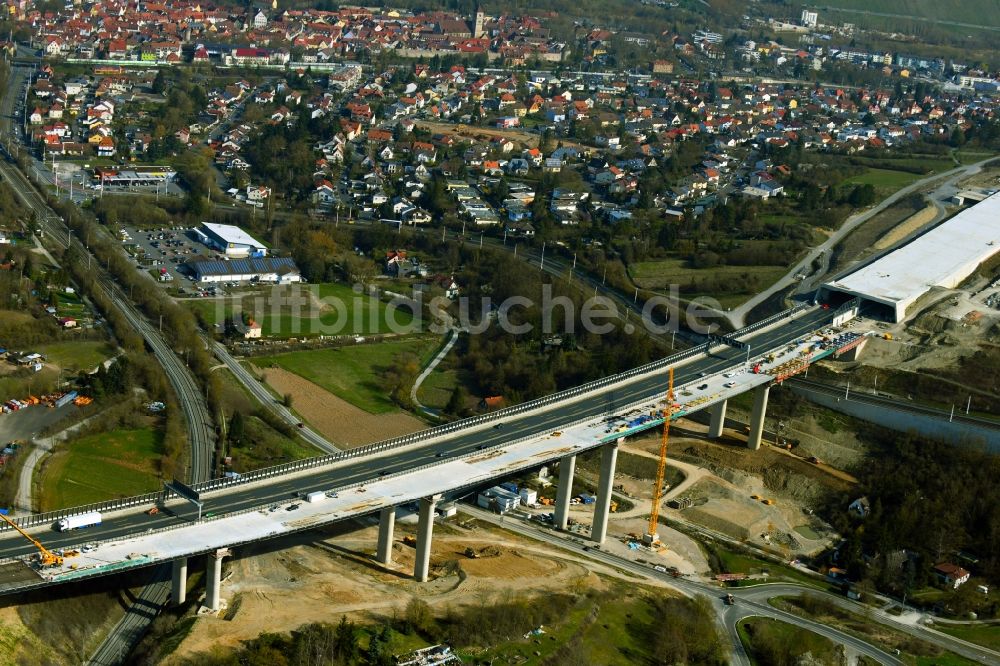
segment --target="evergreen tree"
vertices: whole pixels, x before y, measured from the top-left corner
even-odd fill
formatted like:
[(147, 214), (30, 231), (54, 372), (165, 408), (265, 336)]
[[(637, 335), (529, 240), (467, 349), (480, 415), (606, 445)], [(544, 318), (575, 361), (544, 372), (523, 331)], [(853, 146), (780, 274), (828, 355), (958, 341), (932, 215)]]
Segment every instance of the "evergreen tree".
[(242, 444), (245, 436), (245, 421), (242, 412), (236, 411), (231, 418), (228, 433), (228, 441), (233, 446), (238, 446)]

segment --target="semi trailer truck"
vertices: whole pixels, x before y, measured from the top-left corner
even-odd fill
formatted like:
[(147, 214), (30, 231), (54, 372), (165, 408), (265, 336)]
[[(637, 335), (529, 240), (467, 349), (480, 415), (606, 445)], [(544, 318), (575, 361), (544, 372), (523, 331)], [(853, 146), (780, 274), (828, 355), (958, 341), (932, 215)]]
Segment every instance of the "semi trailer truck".
[(67, 531), (95, 526), (101, 524), (102, 518), (100, 512), (94, 511), (82, 514), (70, 516), (60, 519), (56, 524), (58, 531)]

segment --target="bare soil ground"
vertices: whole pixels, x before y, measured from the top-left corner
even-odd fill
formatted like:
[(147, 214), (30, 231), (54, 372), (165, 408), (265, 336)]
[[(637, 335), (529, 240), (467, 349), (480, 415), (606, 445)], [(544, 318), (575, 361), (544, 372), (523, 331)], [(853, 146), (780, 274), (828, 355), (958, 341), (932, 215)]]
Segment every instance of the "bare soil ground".
[(345, 401), (312, 382), (281, 368), (270, 368), (261, 370), (267, 383), (280, 394), (291, 394), (293, 408), (316, 430), (336, 444), (352, 447), (418, 431), (427, 428), (424, 423), (412, 415), (402, 412), (387, 414), (373, 415)]
[[(263, 632), (285, 632), (307, 623), (321, 621), (336, 623), (342, 615), (361, 622), (401, 612), (411, 598), (417, 596), (437, 609), (482, 602), (485, 596), (508, 590), (534, 594), (571, 589), (604, 589), (608, 578), (634, 580), (603, 566), (490, 527), (472, 520), (462, 526), (449, 522), (435, 525), (430, 583), (419, 584), (411, 579), (415, 549), (402, 543), (403, 537), (413, 533), (414, 526), (397, 521), (392, 567), (386, 570), (372, 559), (377, 536), (377, 525), (346, 523), (321, 531), (300, 534), (240, 551), (228, 567), (231, 573), (223, 582), (222, 593), (230, 608), (217, 616), (201, 616), (173, 655), (162, 662), (168, 666), (220, 647), (232, 647)], [(464, 555), (467, 547), (477, 551), (475, 560)]]
[(1000, 166), (990, 166), (985, 168), (979, 173), (972, 176), (960, 182), (957, 186), (961, 189), (975, 189), (980, 188), (993, 189), (1000, 186)]
[[(851, 477), (835, 469), (819, 467), (785, 451), (765, 446), (757, 451), (748, 451), (741, 435), (727, 431), (721, 440), (713, 441), (680, 433), (698, 433), (704, 427), (682, 421), (676, 429), (678, 436), (671, 436), (670, 452), (683, 461), (693, 463), (706, 470), (689, 485), (685, 483), (680, 495), (693, 499), (695, 506), (684, 509), (664, 509), (667, 519), (680, 520), (762, 545), (772, 545), (776, 540), (788, 542), (790, 552), (806, 554), (820, 550), (827, 541), (825, 527), (805, 511), (825, 489), (837, 490), (849, 487)], [(629, 447), (655, 453), (659, 447), (658, 437), (651, 436), (630, 441)], [(810, 528), (821, 536), (817, 539), (805, 539), (797, 528)], [(763, 504), (764, 499), (772, 499), (773, 505)], [(794, 534), (794, 543), (786, 537)]]
[(912, 233), (916, 231), (922, 226), (932, 221), (937, 213), (936, 207), (932, 205), (928, 206), (910, 216), (882, 236), (872, 247), (873, 250), (880, 251), (885, 249), (902, 240)]
[[(520, 129), (498, 129), (475, 126), (459, 126), (455, 124), (420, 120), (422, 121), (417, 121), (417, 126), (423, 127), (432, 132), (453, 136), (459, 139), (488, 140), (499, 136), (508, 138), (523, 147), (532, 148), (538, 146), (540, 135)], [(586, 150), (591, 150), (581, 144), (571, 141), (561, 140), (562, 146)]]

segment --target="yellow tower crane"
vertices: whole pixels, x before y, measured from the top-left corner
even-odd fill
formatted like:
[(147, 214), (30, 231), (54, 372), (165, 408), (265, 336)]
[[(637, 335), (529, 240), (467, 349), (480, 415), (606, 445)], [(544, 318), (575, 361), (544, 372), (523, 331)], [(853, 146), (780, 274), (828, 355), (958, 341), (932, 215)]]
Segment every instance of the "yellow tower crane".
[(50, 551), (36, 539), (23, 530), (9, 518), (1, 513), (0, 517), (9, 524), (23, 536), (30, 541), (39, 550), (39, 560), (42, 566), (59, 566), (63, 564), (64, 560), (63, 556), (57, 554)]
[(664, 419), (657, 471), (653, 492), (648, 533), (644, 537), (645, 544), (652, 546), (659, 544), (658, 529), (658, 524), (660, 505), (662, 500), (670, 422), (673, 409), (673, 387), (674, 377), (673, 368), (669, 368), (668, 387), (663, 414)]

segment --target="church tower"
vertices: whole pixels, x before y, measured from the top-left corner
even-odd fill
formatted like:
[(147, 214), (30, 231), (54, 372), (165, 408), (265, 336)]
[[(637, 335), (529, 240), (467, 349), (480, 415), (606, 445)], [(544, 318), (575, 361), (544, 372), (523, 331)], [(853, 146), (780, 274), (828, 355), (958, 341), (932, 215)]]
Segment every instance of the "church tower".
[(483, 23), (484, 25), (484, 14), (480, 6), (477, 4), (475, 9), (474, 24), (472, 36), (477, 39), (483, 37), (484, 33)]

